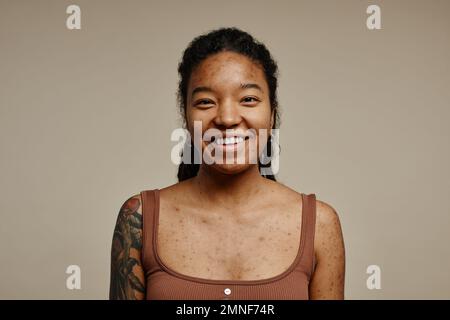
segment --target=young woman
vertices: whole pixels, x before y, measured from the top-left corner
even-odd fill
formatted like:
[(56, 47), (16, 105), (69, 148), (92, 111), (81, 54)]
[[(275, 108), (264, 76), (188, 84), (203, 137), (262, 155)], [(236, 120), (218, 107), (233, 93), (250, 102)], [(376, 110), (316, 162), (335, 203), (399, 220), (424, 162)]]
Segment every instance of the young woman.
[[(279, 116), (277, 98), (277, 66), (266, 47), (247, 33), (235, 28), (221, 28), (195, 38), (185, 51), (178, 68), (180, 78), (178, 96), (185, 127), (193, 138), (196, 122), (201, 124), (202, 139), (198, 145), (189, 138), (188, 143), (197, 147), (189, 150), (204, 151), (213, 146), (211, 156), (220, 150), (232, 155), (232, 161), (221, 161), (194, 163), (187, 161), (181, 162), (178, 173), (178, 183), (161, 189), (146, 190), (129, 198), (120, 209), (113, 238), (112, 249), (110, 299), (340, 299), (344, 299), (345, 261), (345, 248), (338, 215), (331, 205), (317, 199), (314, 194), (299, 193), (276, 181), (274, 175), (260, 172), (263, 166), (260, 161), (252, 161), (251, 142), (272, 149), (272, 129), (278, 128)], [(204, 139), (205, 133), (212, 128), (223, 135), (213, 139)], [(257, 146), (257, 157), (265, 151)], [(236, 161), (238, 157), (244, 157), (244, 161)]]

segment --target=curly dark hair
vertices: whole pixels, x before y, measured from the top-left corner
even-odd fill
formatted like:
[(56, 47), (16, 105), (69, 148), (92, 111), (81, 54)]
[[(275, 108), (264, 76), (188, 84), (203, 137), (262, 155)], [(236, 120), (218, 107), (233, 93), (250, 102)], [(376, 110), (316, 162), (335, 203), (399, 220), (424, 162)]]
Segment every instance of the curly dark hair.
[[(277, 98), (278, 72), (277, 64), (264, 44), (256, 40), (248, 33), (237, 28), (233, 27), (231, 28), (220, 28), (199, 36), (193, 39), (185, 50), (181, 61), (178, 66), (178, 72), (180, 77), (177, 95), (178, 102), (184, 125), (186, 124), (186, 112), (187, 90), (189, 80), (194, 68), (211, 55), (224, 51), (228, 51), (238, 53), (244, 55), (262, 67), (269, 89), (269, 97), (271, 109), (274, 114), (274, 122), (272, 128), (277, 128), (280, 122), (279, 109)], [(197, 175), (200, 165), (193, 162), (195, 148), (191, 147), (191, 159), (190, 164), (180, 163), (177, 176), (179, 182), (193, 177)], [(269, 157), (272, 149), (271, 136), (270, 135), (266, 147)], [(262, 175), (266, 178), (276, 181), (275, 175)], [(258, 167), (270, 167), (271, 163), (264, 165), (258, 160)]]

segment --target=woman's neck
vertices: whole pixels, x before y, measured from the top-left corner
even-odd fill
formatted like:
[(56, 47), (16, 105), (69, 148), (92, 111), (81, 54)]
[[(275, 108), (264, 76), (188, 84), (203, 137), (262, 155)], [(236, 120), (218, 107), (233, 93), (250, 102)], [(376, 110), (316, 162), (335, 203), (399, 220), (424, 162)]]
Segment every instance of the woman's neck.
[(199, 169), (197, 176), (191, 179), (192, 186), (192, 190), (201, 198), (204, 203), (225, 208), (235, 208), (239, 206), (247, 204), (256, 194), (261, 192), (263, 188), (268, 182), (266, 178), (262, 177), (259, 171), (258, 165), (253, 165), (241, 172), (236, 174), (225, 174), (206, 166), (202, 164)]

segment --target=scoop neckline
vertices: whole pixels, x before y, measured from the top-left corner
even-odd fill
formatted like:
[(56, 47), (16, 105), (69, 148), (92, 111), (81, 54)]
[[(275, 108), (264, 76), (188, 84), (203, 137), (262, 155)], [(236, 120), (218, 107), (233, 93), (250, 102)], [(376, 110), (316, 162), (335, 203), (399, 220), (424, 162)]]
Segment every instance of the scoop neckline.
[(265, 284), (282, 279), (291, 273), (298, 265), (304, 253), (304, 245), (306, 233), (306, 218), (307, 212), (305, 204), (305, 194), (300, 192), (302, 199), (302, 210), (301, 225), (299, 247), (295, 259), (286, 270), (279, 274), (266, 279), (244, 280), (209, 279), (183, 274), (170, 268), (164, 263), (159, 255), (157, 243), (158, 239), (160, 204), (160, 189), (153, 189), (155, 201), (153, 219), (153, 250), (154, 256), (160, 267), (168, 273), (181, 279), (205, 284), (230, 285), (244, 285)]

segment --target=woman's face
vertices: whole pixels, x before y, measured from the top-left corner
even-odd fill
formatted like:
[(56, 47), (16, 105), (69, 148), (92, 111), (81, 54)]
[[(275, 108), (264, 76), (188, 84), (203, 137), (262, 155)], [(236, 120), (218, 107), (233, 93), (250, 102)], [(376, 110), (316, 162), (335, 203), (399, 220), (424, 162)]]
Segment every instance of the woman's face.
[[(257, 165), (257, 160), (265, 145), (273, 124), (273, 114), (271, 110), (269, 98), (269, 90), (263, 69), (257, 64), (245, 56), (234, 52), (225, 51), (210, 56), (200, 63), (193, 71), (188, 83), (186, 105), (186, 113), (187, 127), (194, 140), (194, 122), (201, 123), (201, 139), (202, 162), (213, 157), (214, 163), (209, 162), (210, 167), (227, 174), (239, 173), (253, 165)], [(245, 136), (253, 131), (254, 135), (243, 140)], [(211, 135), (216, 137), (211, 142)], [(225, 139), (217, 139), (217, 137), (222, 137)]]

